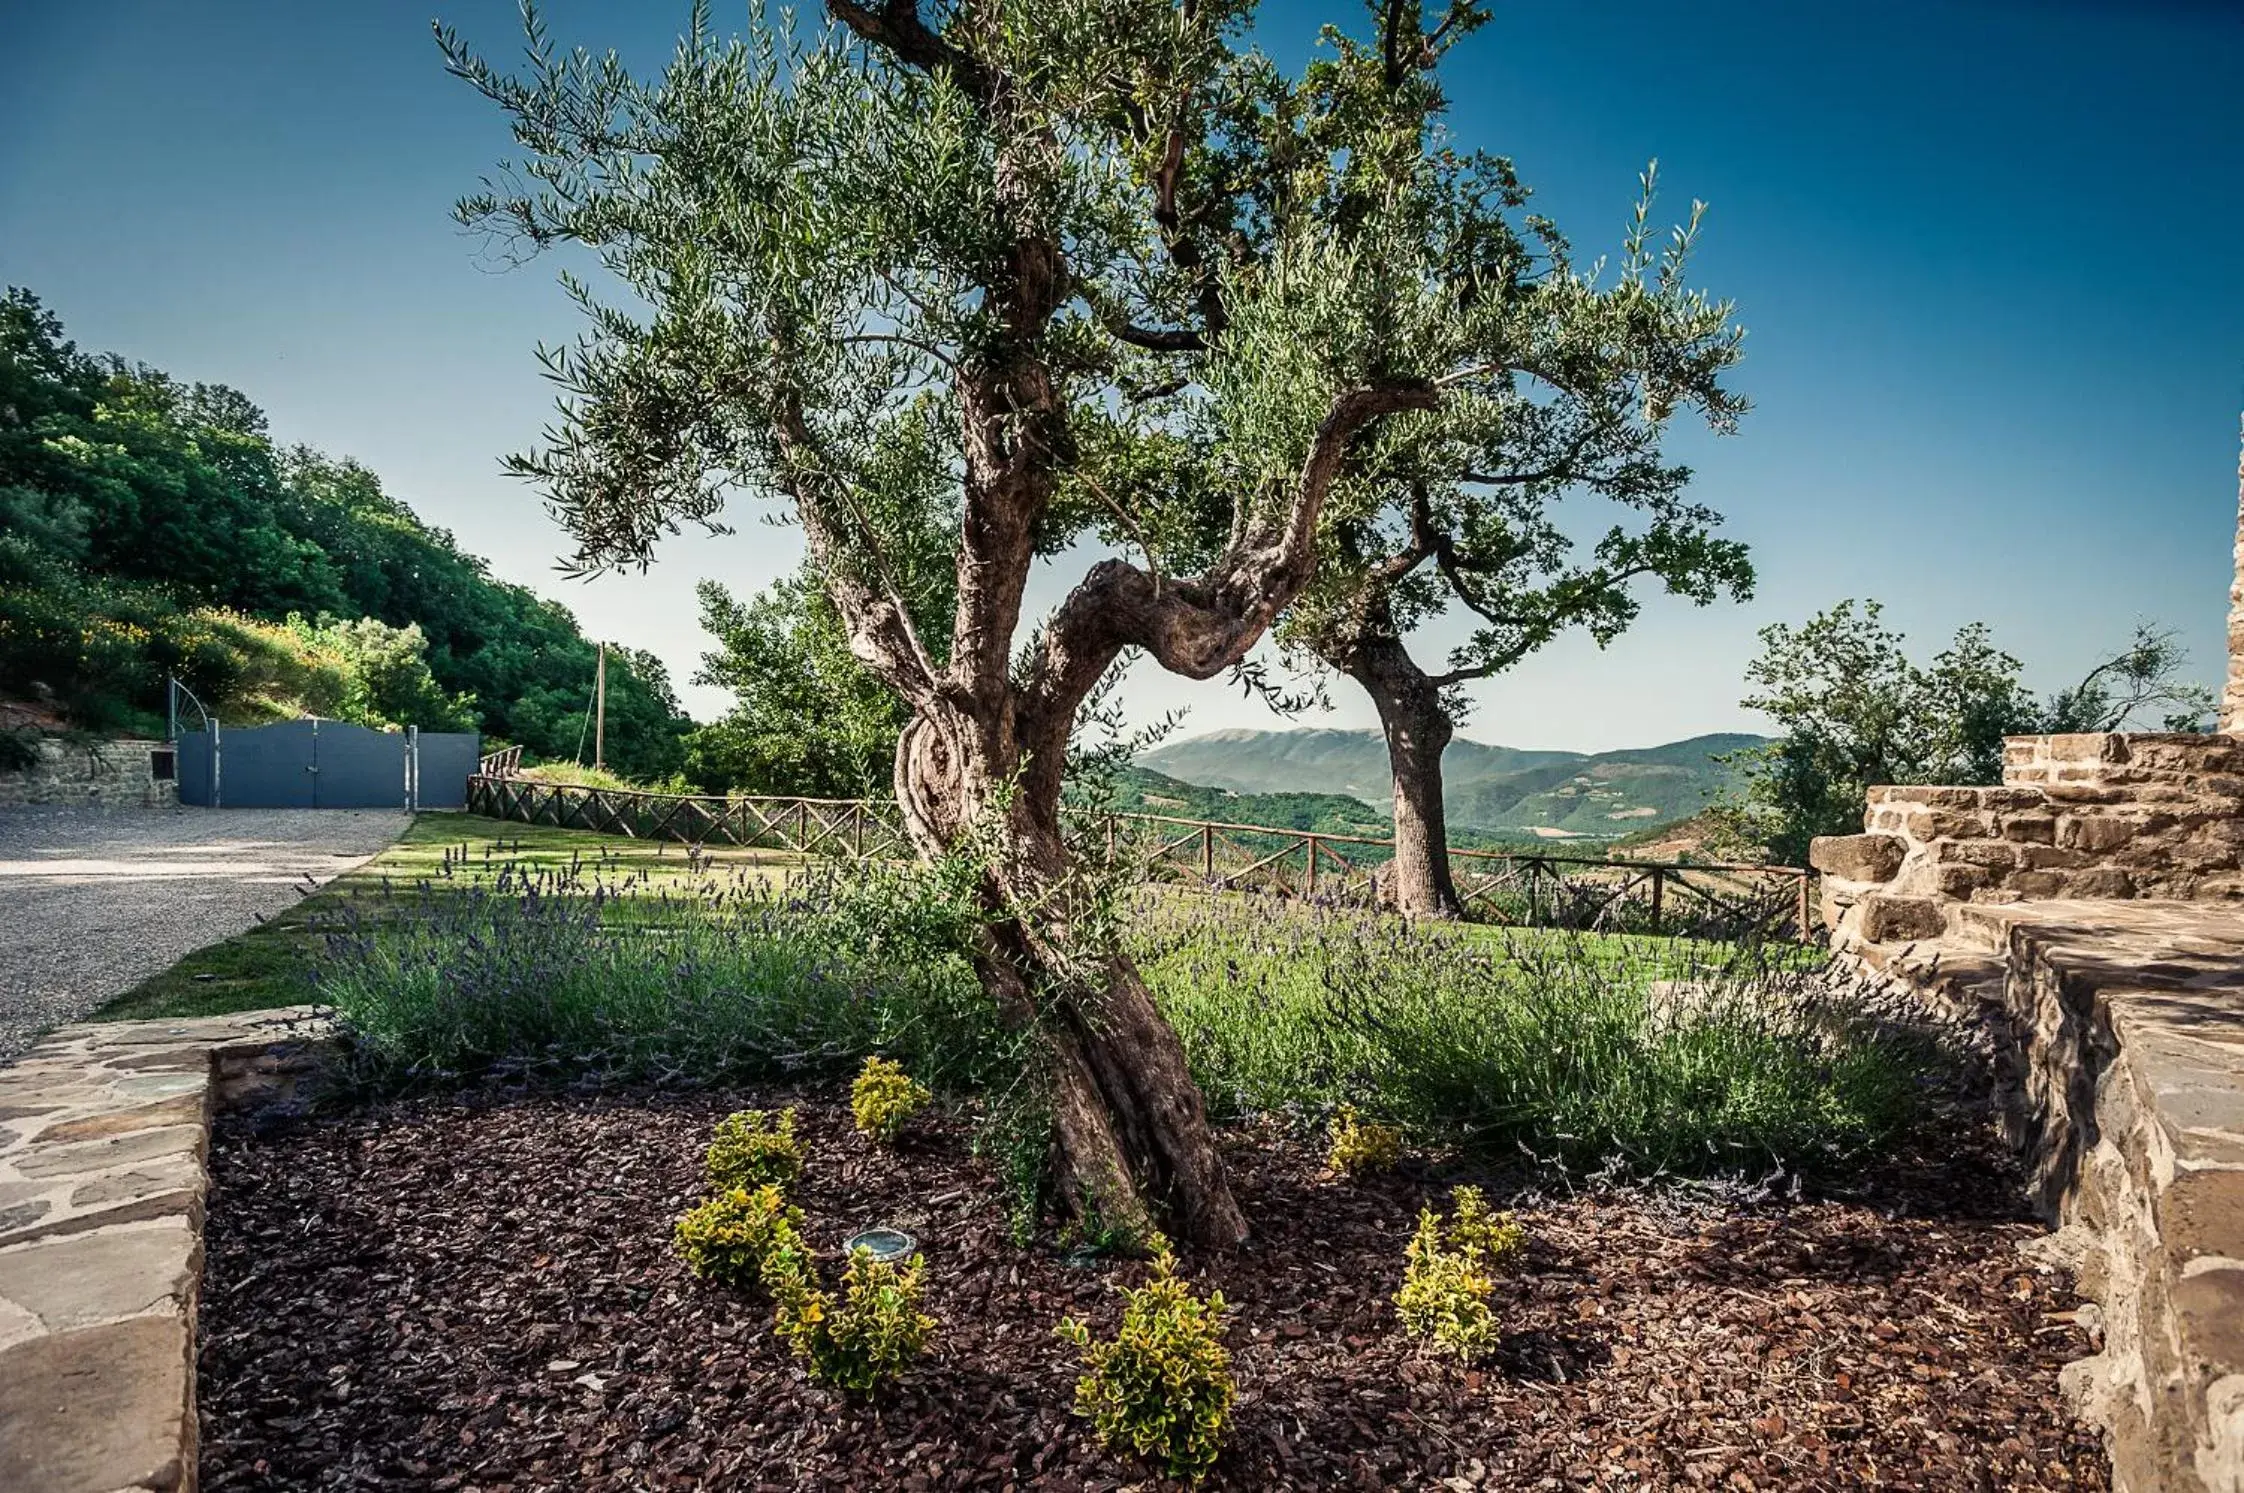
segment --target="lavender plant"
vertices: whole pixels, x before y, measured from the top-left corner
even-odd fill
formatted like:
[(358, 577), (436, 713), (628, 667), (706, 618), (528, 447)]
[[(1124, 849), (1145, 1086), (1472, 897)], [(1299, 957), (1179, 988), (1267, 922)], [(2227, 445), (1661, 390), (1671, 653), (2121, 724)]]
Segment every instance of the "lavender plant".
[(767, 1076), (841, 1074), (873, 1051), (892, 1052), (938, 1084), (973, 1086), (1008, 1050), (967, 962), (947, 947), (931, 947), (906, 917), (881, 941), (864, 932), (877, 913), (854, 903), (834, 876), (710, 885), (697, 893), (631, 897), (554, 872), (518, 874), (503, 868), (490, 882), (453, 890), (424, 886), (359, 905), (331, 931), (315, 976), (317, 997), (335, 1007), (372, 1077), (434, 1080), (493, 1072), (570, 1078), (701, 1083)]
[(1779, 1165), (1807, 1169), (1855, 1158), (1887, 1140), (1906, 1120), (1935, 1058), (1924, 1043), (1882, 1028), (1791, 951), (1566, 932), (1443, 927), (1313, 908), (1278, 916), (1217, 901), (1172, 902), (1146, 908), (1136, 924), (1140, 965), (1179, 1034), (1210, 1103), (1229, 1113), (1361, 1104), (1421, 1137), (1488, 1154), (1539, 1156), (1589, 1167), (1617, 1161), (1632, 1170), (1725, 1173)]

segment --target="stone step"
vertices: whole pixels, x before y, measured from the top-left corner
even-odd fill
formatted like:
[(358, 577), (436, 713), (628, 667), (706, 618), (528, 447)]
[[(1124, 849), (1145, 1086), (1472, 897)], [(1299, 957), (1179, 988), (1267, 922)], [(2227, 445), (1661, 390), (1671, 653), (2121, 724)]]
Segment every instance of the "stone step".
[(62, 1493), (194, 1488), (196, 1475), (195, 1338), (209, 1116), (239, 1095), (286, 1096), (315, 1067), (327, 1028), (308, 1008), (192, 1020), (95, 1023), (64, 1027), (0, 1070), (0, 1487)]
[(2023, 921), (2031, 921), (2033, 904), (2019, 903), (1959, 903), (1950, 909), (1951, 936), (1959, 946), (1986, 956), (2003, 956), (2008, 951), (2011, 929)]

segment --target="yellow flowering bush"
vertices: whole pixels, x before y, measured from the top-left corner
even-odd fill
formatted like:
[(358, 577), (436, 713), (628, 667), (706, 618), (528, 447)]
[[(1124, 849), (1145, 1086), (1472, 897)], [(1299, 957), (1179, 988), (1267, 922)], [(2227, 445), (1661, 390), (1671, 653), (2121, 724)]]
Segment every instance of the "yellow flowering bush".
[(791, 1107), (776, 1114), (755, 1109), (733, 1113), (720, 1122), (706, 1156), (706, 1174), (712, 1190), (751, 1189), (769, 1185), (790, 1189), (803, 1171), (803, 1153), (795, 1134), (795, 1112)]
[(719, 1192), (682, 1216), (674, 1228), (674, 1246), (696, 1275), (743, 1289), (764, 1282), (768, 1268), (777, 1257), (799, 1253), (799, 1231), (803, 1218), (801, 1210), (788, 1206), (778, 1185), (768, 1183), (752, 1191), (738, 1187)]
[(1453, 1195), (1454, 1218), (1446, 1226), (1431, 1208), (1422, 1209), (1415, 1234), (1407, 1247), (1405, 1278), (1395, 1300), (1405, 1331), (1467, 1362), (1484, 1355), (1500, 1339), (1499, 1325), (1488, 1304), (1496, 1272), (1508, 1264), (1524, 1245), (1524, 1230), (1507, 1215), (1492, 1215), (1478, 1189), (1460, 1186)]
[(776, 1331), (807, 1365), (814, 1378), (849, 1392), (867, 1395), (895, 1378), (926, 1349), (938, 1323), (921, 1310), (923, 1260), (916, 1255), (903, 1265), (876, 1259), (865, 1249), (851, 1251), (838, 1302), (822, 1289), (808, 1254), (797, 1246), (771, 1258), (765, 1281), (777, 1304)]

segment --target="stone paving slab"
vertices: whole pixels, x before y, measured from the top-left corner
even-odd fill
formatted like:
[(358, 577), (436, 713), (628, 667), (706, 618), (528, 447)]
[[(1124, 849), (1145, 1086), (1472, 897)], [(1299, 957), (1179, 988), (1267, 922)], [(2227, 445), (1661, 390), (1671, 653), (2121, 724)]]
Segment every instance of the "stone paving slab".
[(316, 1057), (327, 1029), (311, 1011), (300, 1008), (197, 1020), (75, 1025), (60, 1029), (0, 1072), (0, 1490), (45, 1493), (121, 1493), (131, 1489), (193, 1491), (196, 1477), (194, 1342), (210, 1116), (248, 1092), (284, 1097)]
[[(1957, 904), (1948, 938), (1999, 960), (2000, 980), (1976, 986), (1995, 1006), (2012, 1064), (2014, 1120), (2044, 1208), (2064, 1229), (2085, 1290), (2101, 1308), (2099, 1353), (2067, 1367), (2064, 1387), (2086, 1415), (2108, 1431), (2117, 1489), (2131, 1493), (2244, 1493), (2244, 905), (2133, 899)], [(1898, 955), (1885, 966), (1902, 977), (1923, 981), (1922, 970)]]

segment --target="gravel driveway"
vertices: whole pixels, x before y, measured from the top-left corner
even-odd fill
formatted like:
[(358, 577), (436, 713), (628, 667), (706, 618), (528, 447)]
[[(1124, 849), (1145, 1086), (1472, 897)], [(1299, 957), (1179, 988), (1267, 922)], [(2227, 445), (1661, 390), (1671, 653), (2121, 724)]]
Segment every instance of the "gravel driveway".
[(299, 900), (304, 890), (355, 867), (390, 844), (410, 821), (403, 811), (208, 809), (105, 810), (58, 807), (0, 807), (0, 1063), (15, 1057), (42, 1031), (82, 1016), (198, 948), (225, 939)]

